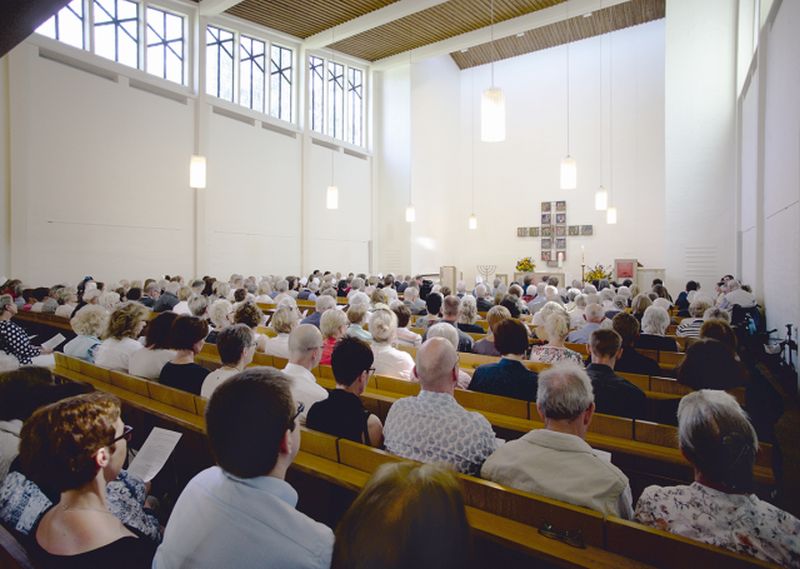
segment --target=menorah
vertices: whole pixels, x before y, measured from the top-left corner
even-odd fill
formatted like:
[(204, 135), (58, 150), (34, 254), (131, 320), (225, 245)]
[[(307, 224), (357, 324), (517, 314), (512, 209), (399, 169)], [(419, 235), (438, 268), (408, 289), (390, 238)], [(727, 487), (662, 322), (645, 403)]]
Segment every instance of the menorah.
[(494, 274), (496, 269), (496, 265), (476, 265), (479, 274), (483, 277), (483, 282), (488, 282), (490, 276)]

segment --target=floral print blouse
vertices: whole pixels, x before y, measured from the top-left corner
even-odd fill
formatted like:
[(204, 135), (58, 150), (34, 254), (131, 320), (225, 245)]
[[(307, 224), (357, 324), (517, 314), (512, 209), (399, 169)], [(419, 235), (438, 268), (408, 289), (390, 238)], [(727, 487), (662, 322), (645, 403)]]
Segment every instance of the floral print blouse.
[(688, 486), (663, 487), (651, 486), (645, 489), (636, 505), (635, 520), (647, 525), (787, 567), (800, 567), (800, 520), (753, 495), (728, 494), (695, 482)]
[(585, 365), (584, 364), (582, 356), (577, 352), (568, 348), (562, 347), (545, 346), (534, 346), (531, 351), (530, 357), (530, 361), (552, 364), (564, 361), (571, 361), (581, 366)]

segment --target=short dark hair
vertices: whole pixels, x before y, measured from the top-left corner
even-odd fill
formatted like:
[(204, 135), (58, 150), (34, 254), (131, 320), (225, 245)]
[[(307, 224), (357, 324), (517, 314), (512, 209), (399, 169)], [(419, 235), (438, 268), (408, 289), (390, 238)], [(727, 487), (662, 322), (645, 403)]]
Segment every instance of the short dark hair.
[(170, 344), (171, 348), (179, 350), (187, 350), (192, 349), (197, 342), (205, 338), (208, 334), (209, 329), (206, 321), (194, 316), (184, 315), (179, 315), (173, 322), (170, 333)]
[(513, 354), (516, 355), (521, 355), (525, 353), (528, 347), (528, 335), (526, 327), (519, 320), (511, 318), (502, 321), (494, 328), (494, 342), (495, 346), (501, 355)]
[(224, 365), (230, 365), (238, 363), (244, 351), (254, 343), (254, 336), (252, 330), (245, 324), (235, 324), (224, 328), (217, 335), (216, 343), (221, 361)]
[(334, 376), (338, 384), (348, 386), (352, 385), (359, 375), (370, 368), (374, 361), (374, 355), (369, 345), (357, 338), (353, 337), (346, 337), (337, 342), (333, 350), (331, 358), (331, 364)]
[(411, 315), (411, 311), (405, 304), (400, 302), (395, 302), (397, 303), (393, 303), (391, 308), (397, 317), (398, 321), (398, 328), (403, 328), (407, 326), (410, 320)]
[(171, 347), (170, 340), (171, 327), (178, 316), (175, 312), (167, 311), (160, 314), (148, 322), (145, 334), (145, 345), (152, 349), (167, 349)]
[(515, 298), (510, 295), (505, 295), (499, 305), (506, 307), (509, 311), (513, 319), (514, 318), (519, 318), (521, 313), (517, 302)]
[(234, 295), (234, 301), (236, 302), (240, 302), (244, 301), (247, 296), (247, 292), (245, 288), (240, 288), (235, 290)]
[(428, 313), (433, 315), (437, 315), (440, 313), (443, 301), (442, 295), (438, 293), (432, 293), (427, 296), (426, 301), (426, 308)]
[(206, 430), (212, 452), (217, 463), (224, 471), (241, 478), (251, 478), (268, 474), (276, 465), (282, 440), (287, 430), (295, 428), (292, 422), (295, 411), (289, 380), (281, 371), (267, 367), (249, 369), (233, 376), (220, 385), (212, 394), (206, 410)]
[(606, 357), (611, 357), (615, 356), (621, 347), (622, 343), (620, 335), (614, 330), (601, 328), (594, 331), (590, 337), (590, 346), (591, 352), (599, 356)]
[(127, 300), (135, 301), (141, 299), (142, 293), (142, 289), (138, 287), (133, 287), (128, 290), (126, 294)]
[(240, 305), (236, 310), (234, 314), (234, 322), (244, 324), (252, 328), (258, 326), (263, 320), (264, 315), (260, 308), (253, 302), (247, 302)]
[(687, 349), (685, 358), (676, 370), (678, 381), (696, 390), (703, 389), (713, 389), (724, 390), (743, 385), (746, 380), (746, 372), (740, 363), (736, 361), (735, 356), (728, 346), (715, 339), (708, 338), (694, 341)]
[(613, 330), (617, 332), (621, 338), (622, 347), (623, 346), (629, 347), (633, 345), (640, 333), (640, 328), (639, 321), (632, 315), (625, 312), (619, 312), (612, 320), (612, 324)]
[(698, 290), (700, 286), (698, 282), (691, 280), (687, 282), (685, 290), (688, 292), (691, 291), (695, 290), (694, 291)]

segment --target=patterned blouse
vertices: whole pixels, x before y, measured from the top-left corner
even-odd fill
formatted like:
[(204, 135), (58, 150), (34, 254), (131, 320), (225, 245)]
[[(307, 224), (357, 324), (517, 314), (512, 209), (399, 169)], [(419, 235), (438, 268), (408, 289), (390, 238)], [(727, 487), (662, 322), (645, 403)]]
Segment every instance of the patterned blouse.
[(490, 423), (479, 413), (467, 411), (449, 394), (422, 390), (419, 395), (400, 399), (391, 406), (384, 425), (385, 447), (390, 453), (425, 463), (442, 462), (453, 465), (459, 472), (478, 476), (483, 463), (496, 449), (496, 439)]
[(645, 489), (636, 505), (635, 519), (641, 523), (697, 540), (787, 567), (800, 567), (800, 520), (768, 503), (760, 500), (754, 495), (728, 494), (695, 482), (688, 486), (663, 487), (651, 486)]
[(0, 321), (0, 350), (5, 351), (7, 354), (15, 356), (21, 365), (31, 364), (33, 357), (40, 355), (41, 349), (37, 346), (32, 346), (29, 339), (24, 329), (16, 323), (9, 320), (4, 321)]
[(530, 361), (552, 364), (564, 361), (571, 361), (581, 366), (584, 365), (583, 359), (580, 353), (565, 347), (556, 347), (545, 345), (543, 346), (534, 346), (531, 351)]

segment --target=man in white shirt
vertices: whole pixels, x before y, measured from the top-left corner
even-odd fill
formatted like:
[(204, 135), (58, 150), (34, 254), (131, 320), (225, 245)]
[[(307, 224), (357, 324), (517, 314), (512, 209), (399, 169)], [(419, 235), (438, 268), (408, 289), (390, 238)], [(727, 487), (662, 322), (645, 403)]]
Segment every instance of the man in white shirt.
[(295, 510), (299, 495), (285, 480), (286, 473), (300, 448), (300, 434), (296, 424), (297, 407), (282, 373), (271, 368), (253, 368), (237, 375), (220, 386), (211, 397), (206, 413), (206, 425), (209, 442), (217, 465), (202, 471), (189, 482), (176, 503), (153, 562), (153, 569), (198, 569), (228, 567), (244, 569), (269, 567), (279, 569), (321, 569), (330, 567), (334, 538), (332, 530)]
[(731, 311), (734, 305), (738, 305), (744, 308), (753, 308), (757, 303), (753, 294), (741, 288), (741, 284), (735, 279), (727, 280), (726, 287), (727, 292), (722, 298), (718, 307)]
[(252, 362), (256, 347), (254, 335), (251, 329), (246, 324), (235, 324), (225, 328), (218, 334), (216, 343), (222, 364), (221, 367), (207, 375), (203, 382), (201, 389), (201, 397), (210, 398), (214, 391), (228, 378), (242, 371)]
[(290, 378), (292, 395), (298, 403), (302, 402), (305, 408), (300, 417), (300, 423), (304, 425), (307, 412), (315, 402), (328, 398), (328, 391), (316, 383), (316, 379), (311, 370), (318, 366), (322, 356), (323, 342), (320, 330), (311, 324), (301, 324), (292, 331), (289, 337), (289, 361), (282, 371)]
[(631, 491), (627, 477), (610, 462), (610, 456), (591, 448), (584, 440), (595, 409), (592, 384), (586, 372), (575, 364), (561, 363), (539, 374), (536, 405), (540, 416), (544, 420), (545, 428), (531, 431), (519, 439), (505, 444), (486, 460), (481, 470), (482, 477), (517, 489), (590, 508), (607, 515), (614, 515), (628, 519), (633, 516)]

